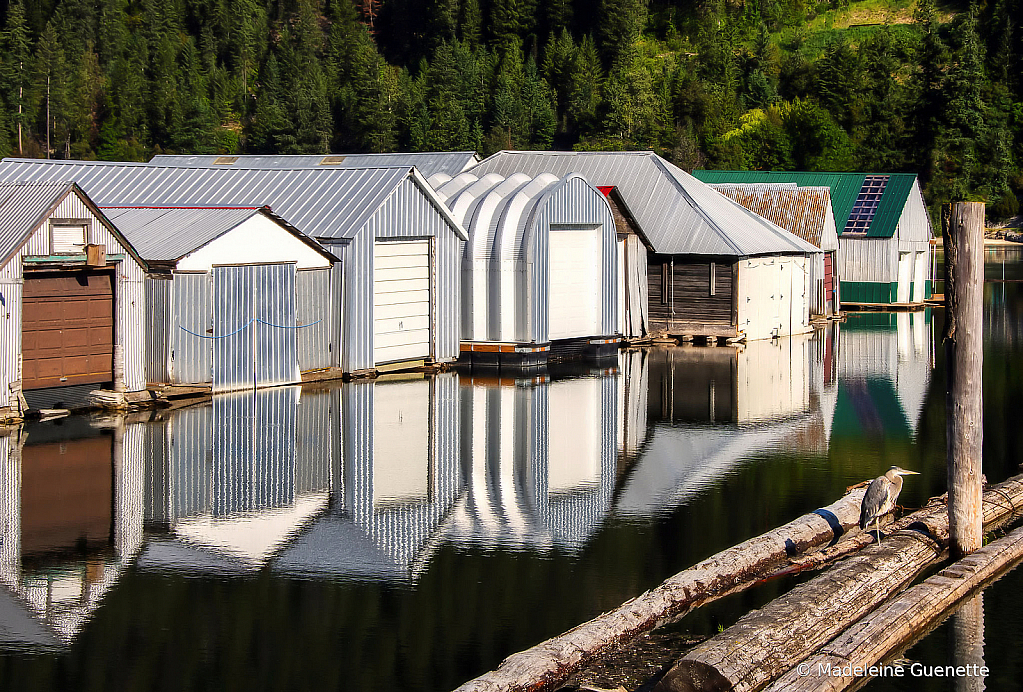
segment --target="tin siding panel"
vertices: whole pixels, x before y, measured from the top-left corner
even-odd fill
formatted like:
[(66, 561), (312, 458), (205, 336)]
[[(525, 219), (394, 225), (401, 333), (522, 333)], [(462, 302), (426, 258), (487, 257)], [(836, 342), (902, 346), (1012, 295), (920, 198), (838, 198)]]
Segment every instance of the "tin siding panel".
[(332, 290), (331, 269), (298, 270), (296, 277), (298, 335), (298, 362), (302, 372), (331, 367), (334, 347), (332, 336), (333, 316), (337, 309)]
[[(0, 293), (3, 297), (3, 305), (0, 305), (0, 408), (9, 407), (17, 411), (18, 407), (17, 396), (11, 391), (10, 384), (21, 379), (20, 374), (22, 307), (23, 284), (20, 277), (13, 278), (0, 275)], [(20, 263), (20, 257), (12, 259), (11, 263)]]
[(253, 315), (257, 321), (253, 324), (256, 344), (256, 380), (258, 386), (273, 386), (300, 382), (297, 339), (296, 270), (294, 263), (282, 264), (258, 265), (253, 266), (255, 294)]
[(146, 318), (145, 380), (151, 383), (169, 383), (168, 370), (170, 324), (168, 319), (170, 312), (171, 280), (149, 278), (145, 282)]
[(837, 258), (841, 280), (851, 282), (891, 283), (898, 280), (897, 238), (851, 238), (847, 236), (840, 238), (840, 245)]
[(213, 355), (213, 340), (194, 335), (213, 334), (212, 281), (209, 273), (196, 274), (175, 274), (171, 290), (171, 312), (168, 325), (169, 331), (168, 339), (172, 345), (170, 354), (169, 379), (173, 384), (212, 383)]
[(213, 407), (209, 405), (179, 410), (169, 419), (166, 427), (168, 439), (167, 450), (167, 522), (172, 523), (182, 518), (209, 513), (211, 508), (213, 465), (212, 451), (213, 443)]

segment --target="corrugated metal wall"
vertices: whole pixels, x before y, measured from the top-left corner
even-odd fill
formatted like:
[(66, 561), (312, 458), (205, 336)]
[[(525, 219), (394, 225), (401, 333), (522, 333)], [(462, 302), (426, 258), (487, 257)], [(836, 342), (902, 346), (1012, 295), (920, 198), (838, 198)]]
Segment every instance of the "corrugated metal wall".
[[(144, 445), (152, 462), (146, 481), (146, 521), (169, 525), (190, 517), (205, 516), (226, 517), (237, 513), (291, 506), (301, 495), (330, 490), (340, 455), (339, 394), (337, 389), (302, 394), (299, 387), (282, 387), (215, 395), (210, 405), (182, 409), (168, 414), (166, 422), (146, 423)], [(166, 449), (166, 466), (156, 458), (163, 457)]]
[(340, 466), (341, 451), (340, 402), (340, 389), (335, 387), (327, 390), (303, 392), (299, 403), (295, 437), (296, 443), (296, 457), (295, 494), (301, 495), (311, 492), (333, 489), (336, 494), (343, 493), (343, 486), (333, 486), (332, 479), (343, 484)]
[(196, 516), (208, 513), (212, 509), (213, 443), (213, 408), (209, 405), (183, 409), (170, 416), (166, 424), (166, 450), (167, 462), (166, 485), (166, 514), (164, 520), (170, 524), (184, 517)]
[(213, 391), (222, 392), (251, 387), (272, 386), (301, 381), (298, 359), (295, 286), (296, 272), (294, 263), (213, 267), (214, 316), (213, 363)]
[(21, 436), (16, 434), (0, 435), (0, 574), (8, 585), (13, 584), (20, 572), (21, 542), (21, 460), (20, 456)]
[(23, 283), (20, 274), (20, 258), (15, 258), (0, 270), (0, 295), (4, 296), (0, 310), (0, 409), (9, 408), (15, 411), (19, 409), (17, 397), (10, 389), (10, 384), (21, 379), (21, 344)]
[(460, 343), (458, 320), (460, 306), (460, 281), (458, 273), (462, 242), (411, 179), (406, 179), (373, 215), (362, 230), (348, 243), (331, 243), (327, 238), (322, 241), (329, 250), (344, 260), (344, 305), (341, 367), (346, 373), (374, 368), (373, 277), (373, 239), (378, 238), (433, 238), (434, 261), (431, 270), (434, 292), (433, 356), (436, 361), (451, 362), (458, 358)]
[[(458, 400), (458, 375), (445, 372), (426, 381), (406, 382), (351, 382), (342, 386), (342, 397), (345, 477), (344, 490), (344, 509), (396, 566), (416, 572), (420, 559), (425, 557), (429, 540), (457, 498), (461, 487), (458, 472), (458, 432), (460, 428)], [(375, 467), (386, 460), (375, 457), (374, 420), (388, 413), (376, 410), (375, 392), (383, 387), (397, 387), (414, 399), (407, 402), (414, 407), (429, 406), (429, 499), (424, 501), (381, 501), (376, 492)]]
[(174, 273), (170, 316), (168, 320), (168, 339), (171, 345), (168, 372), (170, 382), (178, 384), (211, 383), (213, 366), (213, 348), (211, 340), (198, 335), (213, 335), (213, 302), (212, 279), (209, 273)]
[(212, 410), (214, 426), (213, 441), (212, 514), (215, 518), (244, 512), (288, 506), (295, 501), (296, 455), (296, 427), (300, 387), (282, 387), (250, 392), (240, 392), (214, 396)]
[(336, 315), (340, 306), (331, 299), (334, 294), (332, 290), (331, 269), (308, 269), (297, 271), (296, 280), (298, 332), (298, 359), (301, 372), (331, 367), (336, 345), (333, 336), (336, 332), (334, 328)]
[(898, 281), (898, 263), (897, 238), (853, 238), (849, 236), (842, 236), (839, 241), (839, 249), (837, 255), (838, 272), (843, 282), (893, 283)]
[(170, 383), (168, 368), (171, 334), (169, 321), (173, 280), (169, 279), (148, 277), (145, 281), (144, 288), (146, 303), (146, 321), (145, 378), (148, 383)]

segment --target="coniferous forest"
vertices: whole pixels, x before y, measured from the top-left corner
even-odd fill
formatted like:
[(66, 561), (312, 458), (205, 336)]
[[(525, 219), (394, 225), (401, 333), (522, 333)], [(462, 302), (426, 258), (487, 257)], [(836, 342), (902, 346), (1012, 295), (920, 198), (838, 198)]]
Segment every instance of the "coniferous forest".
[(321, 0), (9, 0), (4, 10), (0, 67), (0, 155), (145, 161), (155, 153), (299, 153), (376, 151), (542, 149), (652, 149), (683, 167), (920, 172), (931, 205), (953, 198), (985, 199), (993, 216), (1015, 215), (1023, 185), (1023, 0), (939, 5), (930, 0)]

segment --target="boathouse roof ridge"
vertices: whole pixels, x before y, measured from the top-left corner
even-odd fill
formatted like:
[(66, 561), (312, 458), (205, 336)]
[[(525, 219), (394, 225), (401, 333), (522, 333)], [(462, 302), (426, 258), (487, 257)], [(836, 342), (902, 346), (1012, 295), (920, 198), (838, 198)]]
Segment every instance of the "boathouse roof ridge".
[(150, 164), (165, 166), (199, 167), (222, 166), (226, 168), (294, 169), (301, 168), (364, 168), (398, 166), (414, 166), (426, 177), (441, 173), (454, 176), (481, 161), (474, 151), (453, 152), (404, 152), (332, 154), (268, 155), (240, 155), (234, 156), (212, 155), (157, 155), (150, 160)]
[(72, 183), (61, 180), (49, 182), (31, 182), (21, 181), (0, 183), (0, 265), (4, 264), (12, 253), (18, 249), (53, 209), (73, 187)]
[(598, 186), (615, 186), (629, 212), (637, 221), (648, 244), (656, 253), (719, 256), (747, 256), (814, 252), (818, 249), (723, 196), (651, 151), (608, 152), (502, 151), (486, 159), (468, 172), (480, 176), (491, 172), (506, 175), (519, 172), (534, 176), (547, 172), (560, 176), (575, 172)]
[(891, 238), (896, 232), (902, 212), (917, 180), (916, 173), (830, 172), (697, 170), (692, 175), (709, 184), (793, 183), (800, 187), (826, 186), (830, 189), (835, 222), (838, 235), (842, 235), (858, 197), (868, 177), (886, 176), (888, 180), (865, 237), (882, 238)]
[(794, 184), (778, 183), (727, 183), (711, 185), (714, 189), (817, 247), (826, 251), (837, 250), (838, 244), (837, 234), (834, 224), (829, 187), (824, 186), (810, 187), (798, 187)]
[(147, 205), (154, 206), (266, 206), (311, 237), (344, 241), (355, 237), (377, 210), (407, 179), (411, 179), (459, 237), (465, 239), (464, 231), (420, 172), (413, 166), (362, 168), (239, 169), (203, 167), (159, 166), (146, 163), (66, 161), (6, 158), (0, 164), (0, 180), (74, 180), (98, 204), (105, 206)]
[(265, 207), (215, 207), (118, 206), (101, 208), (103, 212), (129, 240), (147, 261), (176, 261), (228, 232), (247, 220), (258, 215), (264, 215), (276, 222), (301, 241), (334, 262), (341, 261), (316, 241)]
[(127, 252), (145, 268), (146, 263), (132, 243), (116, 228), (88, 195), (74, 182), (64, 179), (50, 180), (24, 180), (0, 181), (0, 267), (7, 263), (45, 220), (69, 194), (77, 194), (85, 206), (91, 210), (124, 247)]

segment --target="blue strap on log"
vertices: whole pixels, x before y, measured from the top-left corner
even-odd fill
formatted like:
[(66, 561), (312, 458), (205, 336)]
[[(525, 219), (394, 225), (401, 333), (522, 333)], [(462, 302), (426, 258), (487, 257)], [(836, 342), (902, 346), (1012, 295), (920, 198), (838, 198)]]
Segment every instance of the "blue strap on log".
[(838, 540), (845, 532), (841, 523), (835, 515), (831, 511), (821, 508), (814, 511), (813, 513), (823, 518), (828, 523), (832, 530), (834, 537), (832, 544)]

